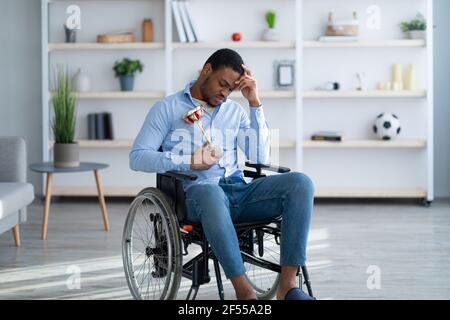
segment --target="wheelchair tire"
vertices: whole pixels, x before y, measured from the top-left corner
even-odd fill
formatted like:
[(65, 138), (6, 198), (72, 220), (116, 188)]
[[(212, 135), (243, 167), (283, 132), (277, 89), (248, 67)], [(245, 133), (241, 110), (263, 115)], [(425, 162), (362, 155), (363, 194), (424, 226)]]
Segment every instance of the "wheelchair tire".
[(122, 242), (122, 254), (126, 280), (131, 293), (134, 298), (140, 300), (165, 300), (176, 299), (182, 275), (182, 255), (178, 221), (167, 196), (161, 191), (155, 188), (146, 188), (139, 193), (130, 205), (124, 228)]
[[(254, 289), (259, 300), (269, 300), (274, 298), (277, 292), (280, 280), (280, 274), (257, 265), (244, 261), (244, 265), (246, 270), (246, 276), (250, 283)], [(279, 265), (280, 251), (279, 245), (275, 239), (274, 235), (263, 231), (259, 228), (246, 230), (241, 236), (243, 238), (250, 236), (252, 245), (250, 251), (248, 245), (246, 249), (244, 249), (241, 244), (241, 250), (256, 257), (269, 261)], [(260, 234), (262, 243), (261, 252), (260, 251), (260, 243), (258, 243), (257, 231)]]

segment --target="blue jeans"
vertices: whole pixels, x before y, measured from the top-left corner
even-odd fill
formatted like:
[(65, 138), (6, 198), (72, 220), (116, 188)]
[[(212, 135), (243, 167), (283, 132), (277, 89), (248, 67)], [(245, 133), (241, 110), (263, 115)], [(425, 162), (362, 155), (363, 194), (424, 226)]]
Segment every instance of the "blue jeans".
[(191, 186), (186, 192), (187, 220), (196, 223), (201, 223), (207, 238), (215, 255), (221, 264), (227, 277), (231, 278), (245, 274), (245, 270), (239, 247), (237, 236), (233, 224), (247, 222), (271, 220), (282, 215), (281, 232), (280, 265), (304, 266), (306, 261), (306, 248), (312, 213), (314, 188), (311, 179), (302, 173), (287, 173), (269, 176), (265, 178), (257, 179), (248, 184), (239, 177), (222, 178), (218, 184), (199, 184)]

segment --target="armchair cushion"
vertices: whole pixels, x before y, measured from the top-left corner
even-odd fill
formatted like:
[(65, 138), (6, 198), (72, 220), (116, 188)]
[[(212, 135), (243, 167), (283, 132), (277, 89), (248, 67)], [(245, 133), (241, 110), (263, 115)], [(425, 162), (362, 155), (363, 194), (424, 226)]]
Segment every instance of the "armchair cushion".
[(0, 182), (26, 182), (26, 165), (27, 161), (26, 150), (26, 144), (24, 139), (20, 137), (0, 137)]
[(34, 199), (34, 190), (32, 185), (28, 183), (14, 182), (8, 182), (6, 183), (0, 183), (0, 219), (4, 218), (8, 215), (15, 213), (24, 208), (31, 203)]

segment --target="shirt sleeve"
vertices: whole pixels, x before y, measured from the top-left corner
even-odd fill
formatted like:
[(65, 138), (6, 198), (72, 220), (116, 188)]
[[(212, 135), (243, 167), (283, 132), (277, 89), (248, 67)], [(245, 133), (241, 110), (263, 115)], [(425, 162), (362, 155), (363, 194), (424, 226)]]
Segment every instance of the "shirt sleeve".
[(248, 160), (255, 163), (268, 164), (270, 160), (270, 130), (265, 118), (262, 106), (258, 107), (250, 107), (250, 118), (243, 109), (242, 112), (240, 126), (237, 139), (239, 147), (243, 150)]
[(164, 101), (158, 101), (151, 109), (148, 113), (140, 130), (133, 144), (132, 150), (129, 155), (129, 165), (132, 170), (137, 171), (162, 173), (169, 171), (186, 171), (190, 170), (191, 155), (178, 155), (169, 151), (163, 152), (158, 151), (164, 140), (170, 131), (172, 118), (168, 108)]

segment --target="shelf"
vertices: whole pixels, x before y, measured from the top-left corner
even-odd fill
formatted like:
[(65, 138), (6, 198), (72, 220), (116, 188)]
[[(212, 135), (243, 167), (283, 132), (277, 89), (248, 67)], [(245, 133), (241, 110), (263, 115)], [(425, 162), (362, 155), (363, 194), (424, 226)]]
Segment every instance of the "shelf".
[[(318, 198), (424, 198), (428, 195), (425, 190), (420, 188), (358, 188), (317, 188), (315, 191), (315, 197)], [(76, 197), (87, 196), (97, 196), (97, 191), (95, 187), (75, 186), (54, 186), (52, 190), (52, 195), (57, 196), (72, 196)], [(145, 187), (112, 187), (104, 186), (103, 191), (105, 196), (120, 197), (133, 197)]]
[[(334, 98), (424, 98), (428, 95), (425, 90), (416, 90), (412, 91), (306, 91), (302, 94), (305, 99)], [(165, 97), (165, 93), (161, 91), (92, 91), (90, 92), (78, 92), (79, 99), (161, 99)], [(267, 91), (259, 91), (260, 98), (287, 99), (296, 97), (295, 91), (285, 91), (269, 90)], [(233, 99), (245, 99), (240, 92), (233, 92), (229, 97)]]
[[(259, 97), (262, 98), (275, 98), (273, 99), (280, 98), (295, 98), (295, 91), (284, 91), (278, 90), (280, 91), (272, 90), (273, 91), (268, 90), (270, 91), (259, 91)], [(233, 92), (230, 96), (230, 98), (235, 99), (245, 99), (240, 92)]]
[[(165, 93), (162, 91), (132, 91), (128, 92), (124, 91), (98, 91), (96, 92), (92, 91), (90, 92), (78, 92), (78, 98), (81, 99), (161, 99), (165, 97)], [(259, 95), (261, 99), (262, 98), (270, 99), (271, 98), (295, 98), (295, 91), (260, 91)], [(230, 96), (230, 98), (235, 99), (245, 99), (240, 92), (233, 92)], [(50, 98), (53, 93), (49, 93)]]
[(317, 188), (315, 191), (315, 197), (318, 198), (423, 198), (427, 197), (427, 193), (425, 189), (419, 188), (361, 188), (357, 187), (351, 188), (341, 187), (337, 188)]
[(305, 91), (302, 96), (305, 98), (317, 99), (318, 98), (426, 98), (427, 94), (426, 90), (398, 91), (375, 90), (371, 91), (367, 90), (368, 91), (322, 91), (319, 90), (315, 91)]
[[(77, 141), (80, 148), (87, 149), (130, 149), (132, 146), (134, 140), (128, 139), (104, 140), (87, 140), (81, 139)], [(272, 147), (277, 147), (284, 149), (295, 148), (296, 144), (294, 140), (282, 140), (277, 144), (272, 142)], [(49, 141), (50, 148), (54, 147), (53, 146), (53, 141)]]
[[(75, 140), (77, 141), (80, 148), (87, 149), (129, 149), (132, 147), (133, 141), (134, 140), (128, 139), (104, 140), (90, 140), (78, 139), (80, 140)], [(49, 141), (49, 148), (52, 149), (53, 147), (54, 142), (53, 141)]]
[(102, 149), (128, 149), (132, 148), (133, 140), (129, 139), (117, 139), (115, 140), (78, 140), (79, 146), (81, 148), (85, 148), (87, 149), (91, 148)]
[(425, 140), (413, 140), (399, 139), (397, 140), (386, 141), (380, 140), (351, 140), (339, 142), (321, 141), (309, 141), (311, 140), (304, 141), (304, 148), (313, 149), (326, 149), (324, 148), (332, 149), (343, 148), (341, 149), (352, 148), (370, 148), (391, 149), (395, 148), (400, 149), (405, 148), (418, 149), (425, 148), (427, 144)]
[(94, 42), (90, 43), (49, 43), (48, 46), (49, 51), (68, 50), (131, 50), (155, 50), (164, 49), (164, 43), (160, 42), (144, 43), (140, 42), (130, 43), (97, 43)]
[(79, 99), (160, 99), (165, 97), (165, 93), (162, 91), (111, 91), (95, 92), (78, 92)]
[(303, 48), (347, 48), (352, 47), (359, 48), (390, 48), (401, 47), (412, 48), (416, 47), (418, 48), (426, 46), (426, 40), (409, 40), (406, 39), (402, 40), (375, 41), (370, 41), (362, 40), (364, 41), (334, 42), (306, 41), (303, 42)]
[[(304, 141), (303, 145), (305, 149), (317, 149), (360, 148), (397, 149), (418, 149), (425, 148), (427, 144), (425, 140), (402, 140), (397, 140), (388, 141), (376, 140), (351, 140), (340, 142), (318, 141), (309, 141), (311, 140)], [(79, 143), (79, 147), (85, 149), (130, 149), (133, 143), (132, 139), (100, 140), (90, 140), (80, 139), (76, 141)], [(294, 140), (285, 139), (278, 142), (279, 143), (272, 142), (271, 148), (279, 147), (281, 149), (291, 149), (296, 147), (296, 141)], [(49, 141), (50, 149), (53, 145), (53, 141)]]
[[(295, 41), (244, 41), (240, 42), (226, 41), (219, 41), (217, 42), (200, 42), (186, 43), (174, 42), (172, 45), (174, 49), (216, 49), (226, 47), (230, 48), (251, 49), (262, 49), (266, 48), (277, 49), (295, 49)], [(86, 42), (84, 43), (48, 43), (48, 51), (69, 50), (155, 50), (164, 49), (164, 42), (159, 42), (145, 43), (141, 42), (127, 43), (106, 43)], [(368, 48), (378, 47), (382, 48), (389, 47), (425, 47), (427, 43), (423, 40), (392, 40), (388, 41), (369, 41), (347, 42), (333, 42), (303, 41), (303, 48), (337, 48), (360, 47), (370, 47)]]
[(296, 147), (296, 141), (294, 140), (280, 140), (279, 143), (272, 142), (271, 145), (272, 148), (277, 148), (277, 147), (281, 149), (292, 149)]
[[(302, 94), (305, 99), (345, 98), (424, 98), (428, 95), (425, 90), (416, 90), (412, 91), (306, 91)], [(90, 92), (78, 92), (79, 99), (161, 99), (165, 97), (165, 93), (161, 91), (92, 91)], [(287, 99), (296, 97), (295, 91), (286, 91), (268, 90), (268, 91), (259, 91), (260, 98), (273, 99)], [(233, 99), (245, 99), (240, 92), (233, 92), (229, 97)]]
[(174, 49), (213, 49), (228, 48), (251, 49), (260, 49), (267, 48), (276, 49), (274, 48), (283, 49), (291, 49), (295, 48), (295, 41), (244, 41), (240, 42), (226, 41), (220, 42), (205, 42), (183, 43), (177, 42), (172, 44)]

